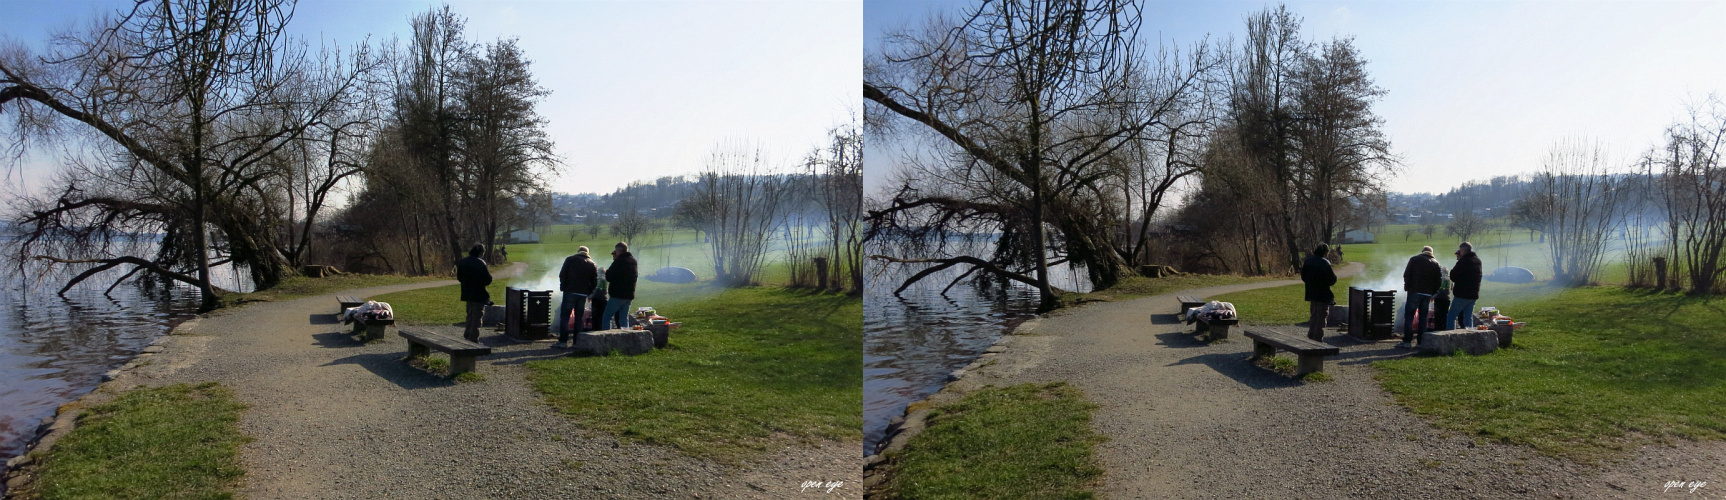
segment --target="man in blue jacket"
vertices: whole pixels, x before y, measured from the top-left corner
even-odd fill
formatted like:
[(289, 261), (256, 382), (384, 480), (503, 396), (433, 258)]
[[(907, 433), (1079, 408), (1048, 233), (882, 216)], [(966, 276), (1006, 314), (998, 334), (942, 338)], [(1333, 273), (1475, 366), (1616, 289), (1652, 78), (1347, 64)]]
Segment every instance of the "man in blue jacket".
[(479, 342), (479, 327), (484, 307), (489, 301), (489, 294), (486, 288), (492, 281), (488, 263), (479, 257), (484, 253), (484, 245), (475, 244), (470, 250), (468, 256), (457, 263), (456, 270), (457, 279), (460, 284), (460, 300), (467, 303), (465, 338), (471, 342)]

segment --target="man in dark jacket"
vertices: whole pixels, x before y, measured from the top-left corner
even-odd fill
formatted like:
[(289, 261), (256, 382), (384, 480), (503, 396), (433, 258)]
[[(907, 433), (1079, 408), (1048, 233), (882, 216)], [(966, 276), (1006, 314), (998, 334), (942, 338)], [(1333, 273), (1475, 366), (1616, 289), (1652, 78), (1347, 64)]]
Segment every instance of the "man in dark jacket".
[(1425, 324), (1428, 317), (1426, 310), (1430, 301), (1441, 285), (1443, 271), (1441, 266), (1433, 255), (1433, 250), (1429, 245), (1422, 249), (1421, 253), (1411, 258), (1405, 268), (1404, 277), (1404, 290), (1408, 295), (1403, 316), (1404, 322), (1404, 340), (1396, 347), (1409, 348), (1413, 347), (1418, 334), (1426, 331)]
[(1474, 252), (1470, 243), (1462, 242), (1456, 253), (1458, 260), (1455, 266), (1451, 269), (1450, 274), (1453, 285), (1452, 291), (1454, 298), (1450, 309), (1444, 320), (1444, 329), (1459, 328), (1470, 328), (1475, 326), (1474, 306), (1479, 297), (1479, 291), (1483, 274), (1482, 262)]
[(630, 326), (628, 309), (633, 299), (638, 276), (637, 261), (629, 251), (627, 243), (621, 241), (615, 245), (612, 255), (614, 259), (605, 272), (605, 278), (608, 284), (608, 298), (602, 320), (602, 329), (619, 328), (626, 328)]
[(1309, 326), (1308, 337), (1315, 341), (1323, 341), (1323, 329), (1328, 320), (1329, 310), (1334, 301), (1334, 296), (1331, 287), (1338, 281), (1330, 262), (1326, 257), (1329, 252), (1328, 245), (1320, 244), (1304, 262), (1301, 271), (1301, 277), (1305, 287), (1305, 300), (1310, 303)]
[(489, 301), (489, 294), (486, 288), (492, 281), (487, 262), (479, 257), (484, 253), (484, 246), (476, 244), (469, 250), (469, 256), (459, 261), (456, 267), (457, 280), (460, 284), (460, 300), (467, 303), (466, 328), (463, 336), (470, 342), (478, 342), (480, 321), (483, 314), (484, 307)]
[[(568, 347), (572, 334), (582, 331), (581, 318), (581, 309), (597, 286), (598, 278), (598, 268), (589, 256), (589, 248), (581, 245), (575, 254), (566, 258), (559, 273), (560, 289), (563, 295), (556, 317), (556, 325), (560, 340), (552, 347), (560, 349)], [(572, 321), (576, 326), (571, 326)]]

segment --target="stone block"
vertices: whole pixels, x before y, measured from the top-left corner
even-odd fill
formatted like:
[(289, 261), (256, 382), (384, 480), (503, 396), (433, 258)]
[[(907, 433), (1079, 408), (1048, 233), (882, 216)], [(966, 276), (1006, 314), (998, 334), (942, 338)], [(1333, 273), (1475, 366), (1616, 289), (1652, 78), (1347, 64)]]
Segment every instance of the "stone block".
[(1460, 329), (1446, 331), (1428, 332), (1421, 334), (1419, 348), (1421, 352), (1448, 355), (1459, 349), (1468, 355), (1480, 355), (1492, 352), (1499, 348), (1499, 341), (1497, 333), (1491, 330)]
[(573, 348), (574, 352), (598, 355), (602, 355), (615, 351), (628, 355), (633, 355), (646, 353), (652, 350), (654, 346), (653, 332), (644, 330), (612, 329), (577, 333)]

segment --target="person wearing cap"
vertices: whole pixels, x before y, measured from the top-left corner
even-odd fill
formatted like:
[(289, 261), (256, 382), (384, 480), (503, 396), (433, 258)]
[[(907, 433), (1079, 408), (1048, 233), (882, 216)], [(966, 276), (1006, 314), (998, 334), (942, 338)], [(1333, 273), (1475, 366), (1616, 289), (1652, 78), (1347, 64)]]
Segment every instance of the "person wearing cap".
[(563, 294), (556, 318), (556, 328), (560, 338), (552, 347), (560, 350), (569, 347), (572, 335), (582, 331), (581, 312), (589, 297), (597, 287), (599, 271), (596, 264), (590, 259), (588, 246), (580, 246), (575, 254), (566, 258), (559, 272), (560, 290)]
[(489, 293), (486, 288), (493, 281), (488, 264), (480, 257), (485, 251), (484, 245), (476, 244), (468, 251), (468, 256), (457, 263), (456, 276), (460, 286), (460, 299), (467, 304), (464, 338), (471, 342), (478, 342), (480, 321), (486, 304), (490, 302)]
[(1404, 277), (1404, 290), (1408, 295), (1403, 316), (1404, 322), (1404, 338), (1397, 348), (1412, 348), (1418, 339), (1418, 334), (1426, 332), (1425, 323), (1429, 316), (1426, 310), (1430, 301), (1441, 285), (1443, 277), (1443, 269), (1434, 256), (1432, 247), (1426, 245), (1419, 254), (1410, 258), (1405, 268)]
[(605, 278), (608, 285), (608, 298), (601, 320), (602, 329), (619, 328), (629, 328), (628, 309), (633, 298), (638, 276), (637, 261), (628, 250), (628, 243), (618, 242), (612, 251), (613, 261), (606, 269)]
[(1305, 300), (1310, 303), (1308, 337), (1315, 341), (1323, 341), (1323, 329), (1328, 320), (1329, 310), (1334, 302), (1334, 294), (1330, 288), (1338, 281), (1330, 261), (1326, 258), (1329, 251), (1328, 245), (1320, 244), (1304, 262), (1301, 271), (1301, 278), (1305, 286)]
[(1483, 273), (1482, 261), (1474, 252), (1471, 242), (1462, 242), (1456, 252), (1458, 259), (1456, 264), (1449, 273), (1454, 284), (1453, 293), (1455, 298), (1451, 308), (1444, 320), (1445, 329), (1458, 328), (1470, 328), (1475, 326), (1474, 307), (1478, 299)]

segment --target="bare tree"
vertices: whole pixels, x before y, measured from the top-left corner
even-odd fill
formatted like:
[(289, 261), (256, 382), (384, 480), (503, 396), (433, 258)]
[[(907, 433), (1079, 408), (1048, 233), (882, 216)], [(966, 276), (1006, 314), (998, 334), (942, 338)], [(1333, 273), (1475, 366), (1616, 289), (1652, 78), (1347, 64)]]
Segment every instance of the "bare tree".
[(1453, 218), (1445, 227), (1446, 234), (1458, 237), (1460, 241), (1470, 241), (1470, 236), (1490, 230), (1490, 222), (1471, 212), (1456, 213)]
[(830, 283), (833, 288), (842, 288), (847, 281), (854, 292), (861, 293), (863, 284), (862, 199), (862, 156), (863, 142), (862, 133), (855, 124), (848, 124), (831, 130), (829, 136), (831, 142), (825, 154), (811, 159), (810, 168), (819, 184), (817, 195), (827, 219), (826, 235), (830, 243)]
[(1706, 101), (1690, 110), (1687, 123), (1677, 123), (1667, 130), (1665, 147), (1661, 159), (1669, 225), (1668, 236), (1672, 245), (1674, 267), (1682, 267), (1694, 293), (1712, 293), (1719, 287), (1719, 281), (1726, 268), (1721, 261), (1722, 253), (1726, 251), (1726, 167), (1721, 164), (1721, 155), (1726, 148), (1726, 106), (1718, 96), (1710, 96)]
[(1614, 171), (1602, 145), (1576, 140), (1555, 144), (1543, 164), (1543, 170), (1534, 177), (1534, 195), (1531, 201), (1541, 213), (1548, 214), (1548, 247), (1555, 283), (1570, 286), (1590, 284), (1600, 268), (1610, 231), (1619, 218), (1619, 204), (1626, 192), (1623, 177)]
[[(0, 52), (0, 111), (16, 115), (8, 128), (20, 136), (59, 133), (67, 124), (106, 152), (109, 159), (63, 177), (57, 200), (41, 200), (18, 218), (33, 231), (19, 247), (18, 255), (62, 264), (95, 265), (71, 279), (69, 286), (106, 269), (129, 265), (198, 287), (204, 311), (220, 304), (209, 275), (213, 260), (232, 260), (250, 270), (255, 285), (266, 289), (279, 281), (288, 262), (274, 244), (277, 221), (268, 218), (272, 201), (262, 188), (273, 178), (269, 160), (305, 136), (360, 79), (361, 64), (340, 73), (309, 96), (298, 83), (317, 76), (303, 44), (286, 38), (282, 30), (292, 15), (291, 5), (280, 0), (164, 0), (137, 2), (133, 7), (96, 21), (90, 30), (57, 35), (48, 54), (35, 58), (16, 45)], [(164, 242), (153, 257), (117, 253), (110, 244), (117, 235), (137, 231), (164, 233)]]
[(1121, 178), (1117, 156), (1148, 142), (1182, 116), (1163, 112), (1177, 107), (1183, 93), (1196, 87), (1210, 58), (1196, 53), (1174, 69), (1174, 85), (1163, 93), (1149, 90), (1139, 48), (1140, 5), (1124, 0), (1072, 1), (987, 0), (954, 21), (938, 17), (920, 30), (891, 34), (882, 54), (866, 63), (864, 89), (870, 126), (884, 135), (894, 128), (892, 116), (916, 124), (915, 133), (937, 140), (951, 155), (923, 174), (930, 179), (902, 185), (894, 199), (869, 213), (871, 238), (917, 239), (941, 251), (951, 233), (999, 230), (990, 259), (967, 255), (915, 258), (880, 255), (882, 261), (930, 266), (912, 275), (901, 288), (943, 269), (960, 265), (996, 278), (1026, 283), (1039, 290), (1044, 311), (1058, 304), (1057, 292), (1049, 283), (1049, 266), (1070, 261), (1084, 266), (1096, 288), (1112, 287), (1129, 265), (1110, 239), (1119, 232), (1126, 203), (1108, 181)]
[(695, 208), (708, 215), (704, 219), (711, 221), (708, 249), (713, 260), (716, 280), (729, 286), (743, 286), (752, 284), (764, 263), (774, 230), (779, 221), (782, 204), (788, 193), (782, 175), (759, 148), (735, 144), (717, 146), (707, 161), (690, 198)]
[(632, 242), (635, 236), (647, 231), (652, 222), (637, 210), (630, 208), (621, 213), (611, 226), (611, 233), (623, 238), (625, 242)]

